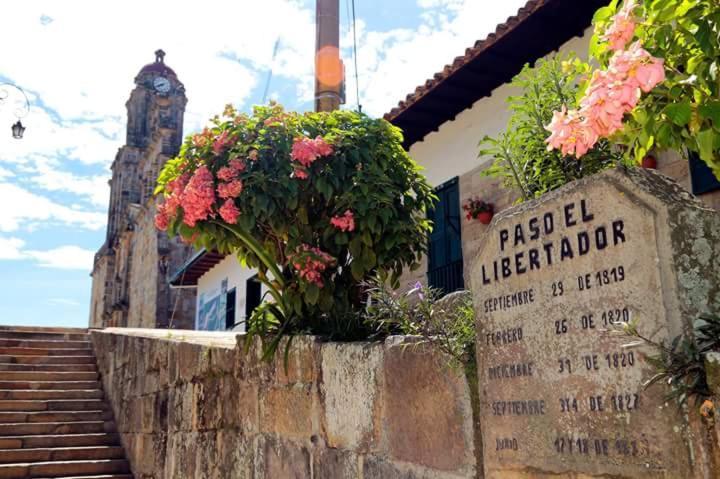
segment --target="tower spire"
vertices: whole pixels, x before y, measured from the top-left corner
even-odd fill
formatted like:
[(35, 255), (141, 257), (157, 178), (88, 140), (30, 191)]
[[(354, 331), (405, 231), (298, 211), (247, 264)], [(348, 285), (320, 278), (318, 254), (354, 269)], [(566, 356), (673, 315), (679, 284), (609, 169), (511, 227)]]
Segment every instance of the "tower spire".
[(155, 62), (158, 63), (164, 63), (165, 52), (161, 49), (159, 49), (155, 51)]

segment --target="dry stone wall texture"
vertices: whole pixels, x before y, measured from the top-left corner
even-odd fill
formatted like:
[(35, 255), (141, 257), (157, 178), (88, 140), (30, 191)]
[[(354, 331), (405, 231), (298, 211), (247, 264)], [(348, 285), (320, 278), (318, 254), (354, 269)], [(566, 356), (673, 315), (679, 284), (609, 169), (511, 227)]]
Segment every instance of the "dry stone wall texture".
[(272, 363), (261, 362), (258, 344), (246, 353), (242, 345), (234, 347), (235, 335), (178, 331), (147, 333), (157, 337), (139, 337), (137, 332), (109, 329), (92, 333), (102, 376), (136, 479), (224, 478), (403, 479), (455, 479), (476, 477), (470, 390), (463, 374), (448, 366), (445, 358), (420, 346), (409, 346), (393, 337), (385, 343), (322, 343), (311, 337), (296, 337), (289, 352), (287, 371), (281, 357)]

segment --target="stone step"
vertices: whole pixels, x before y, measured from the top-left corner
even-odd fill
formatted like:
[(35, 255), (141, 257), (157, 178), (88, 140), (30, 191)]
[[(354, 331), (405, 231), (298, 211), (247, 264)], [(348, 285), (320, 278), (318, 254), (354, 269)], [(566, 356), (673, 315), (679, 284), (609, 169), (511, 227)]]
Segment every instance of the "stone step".
[(33, 435), (6, 437), (0, 437), (0, 449), (7, 449), (40, 448), (67, 447), (98, 446), (113, 446), (121, 444), (119, 434), (115, 433), (89, 433), (87, 434), (40, 435)]
[(63, 390), (86, 389), (98, 389), (101, 387), (98, 381), (20, 381), (6, 381), (0, 380), (0, 390), (12, 390), (16, 389), (25, 390)]
[(0, 325), (0, 331), (17, 332), (24, 332), (44, 334), (52, 333), (73, 334), (88, 334), (88, 329), (82, 328), (56, 327), (45, 327), (23, 326)]
[(98, 411), (47, 411), (23, 412), (19, 411), (5, 412), (0, 412), (0, 424), (7, 423), (43, 423), (66, 422), (99, 421), (105, 421), (112, 420), (112, 414), (108, 411), (96, 410)]
[(0, 382), (5, 381), (56, 381), (60, 382), (65, 381), (96, 381), (98, 378), (98, 372), (76, 372), (72, 371), (68, 372), (62, 371), (0, 371)]
[(33, 449), (14, 449), (0, 450), (0, 464), (31, 462), (60, 461), (83, 460), (112, 459), (124, 459), (124, 453), (122, 447), (118, 446), (88, 446), (84, 447), (39, 448)]
[(20, 355), (39, 356), (94, 356), (94, 351), (90, 348), (40, 348), (18, 347), (6, 347), (0, 346), (0, 355), (5, 355), (16, 356)]
[(109, 409), (105, 401), (98, 399), (90, 400), (52, 400), (48, 401), (38, 400), (0, 400), (0, 411), (24, 411), (28, 412), (37, 411), (102, 411)]
[(20, 479), (27, 478), (58, 478), (62, 477), (66, 478), (73, 475), (87, 478), (88, 475), (111, 474), (125, 474), (130, 473), (129, 463), (123, 459), (107, 459), (103, 460), (61, 461), (7, 464), (0, 465), (0, 478)]
[(54, 365), (75, 364), (96, 364), (96, 359), (94, 355), (80, 356), (55, 356), (21, 355), (6, 355), (0, 354), (0, 362), (4, 363), (21, 364), (50, 364)]
[(95, 364), (28, 364), (6, 363), (0, 363), (0, 371), (39, 371), (50, 372), (54, 371), (61, 372), (97, 372), (98, 368)]
[(90, 335), (86, 333), (37, 332), (25, 331), (18, 331), (0, 330), (0, 338), (5, 339), (10, 339), (55, 340), (84, 341), (90, 341)]
[(96, 389), (58, 390), (26, 390), (12, 389), (0, 390), (0, 400), (45, 400), (74, 399), (86, 400), (93, 399), (103, 399), (103, 393), (101, 389), (97, 388)]
[(114, 422), (104, 421), (88, 421), (86, 422), (65, 422), (43, 423), (12, 423), (0, 424), (0, 437), (6, 437), (28, 435), (37, 435), (80, 434), (110, 432), (116, 432), (116, 430)]
[(10, 339), (0, 337), (0, 347), (12, 347), (33, 348), (64, 349), (89, 349), (93, 347), (88, 340), (80, 341), (55, 340), (31, 339)]

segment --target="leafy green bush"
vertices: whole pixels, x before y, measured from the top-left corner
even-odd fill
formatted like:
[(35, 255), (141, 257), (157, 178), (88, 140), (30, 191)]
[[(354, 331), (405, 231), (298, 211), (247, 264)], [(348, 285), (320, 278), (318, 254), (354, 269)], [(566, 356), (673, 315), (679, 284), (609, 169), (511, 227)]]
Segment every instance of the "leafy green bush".
[(611, 143), (601, 139), (580, 161), (571, 155), (564, 155), (558, 150), (548, 151), (546, 140), (550, 132), (544, 127), (551, 122), (555, 111), (574, 106), (579, 90), (578, 86), (582, 76), (589, 74), (590, 66), (571, 55), (539, 59), (534, 67), (526, 65), (510, 84), (522, 92), (518, 95), (509, 97), (507, 101), (511, 116), (505, 131), (495, 138), (487, 136), (481, 140), (479, 156), (489, 155), (494, 158), (493, 165), (482, 174), (502, 178), (505, 187), (519, 189), (523, 200), (532, 199), (572, 181), (598, 172), (616, 164), (623, 156), (611, 148)]
[[(638, 40), (649, 53), (664, 60), (666, 80), (640, 99), (633, 113), (625, 119), (625, 127), (615, 140), (628, 147), (628, 151), (639, 162), (651, 148), (675, 150), (684, 154), (687, 150), (696, 151), (713, 171), (716, 177), (720, 178), (720, 3), (716, 0), (643, 0), (633, 9), (638, 23), (631, 41)], [(619, 8), (619, 0), (613, 0), (609, 5), (598, 10), (594, 17), (595, 34), (591, 41), (590, 53), (604, 68), (610, 60), (611, 52), (602, 37)], [(624, 4), (635, 0), (625, 0)]]
[(712, 396), (707, 379), (704, 357), (708, 352), (720, 351), (720, 315), (704, 314), (695, 321), (691, 332), (675, 337), (669, 344), (653, 341), (639, 333), (635, 322), (620, 323), (623, 332), (629, 336), (640, 340), (627, 346), (646, 344), (651, 346), (657, 351), (656, 355), (647, 358), (648, 362), (656, 369), (656, 374), (646, 382), (646, 387), (662, 381), (670, 387), (669, 399), (675, 400), (683, 406), (691, 397), (697, 403)]
[(299, 114), (286, 112), (279, 106), (256, 107), (251, 115), (238, 114), (228, 107), (221, 118), (215, 118), (211, 128), (186, 139), (178, 157), (169, 161), (159, 176), (157, 192), (166, 199), (158, 208), (157, 226), (200, 247), (236, 255), (244, 266), (259, 269), (259, 278), (266, 286), (273, 299), (259, 307), (248, 323), (248, 334), (275, 334), (270, 350), (283, 334), (300, 331), (349, 339), (365, 335), (358, 314), (363, 308), (361, 281), (376, 271), (389, 275), (395, 284), (405, 266), (417, 267), (426, 247), (430, 224), (425, 215), (434, 202), (433, 191), (403, 148), (400, 131), (387, 122), (349, 111)]
[(457, 365), (474, 369), (475, 347), (475, 336), (474, 311), (471, 297), (468, 291), (457, 292), (443, 297), (441, 291), (417, 283), (409, 292), (402, 293), (388, 289), (385, 281), (376, 277), (367, 282), (369, 301), (365, 321), (380, 336), (395, 334), (418, 336), (424, 342), (431, 343), (455, 360)]

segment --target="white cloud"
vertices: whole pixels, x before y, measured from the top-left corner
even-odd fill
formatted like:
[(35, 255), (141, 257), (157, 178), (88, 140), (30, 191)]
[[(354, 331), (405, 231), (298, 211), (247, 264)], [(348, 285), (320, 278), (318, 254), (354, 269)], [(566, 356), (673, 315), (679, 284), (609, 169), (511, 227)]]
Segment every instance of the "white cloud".
[(52, 201), (46, 197), (40, 196), (13, 184), (7, 183), (0, 183), (0, 202), (3, 206), (0, 210), (0, 231), (8, 232), (15, 231), (21, 228), (28, 230), (38, 223), (42, 223), (46, 226), (59, 224), (91, 230), (98, 230), (104, 227), (106, 222), (106, 214), (98, 212), (74, 209)]
[(44, 251), (37, 251), (29, 250), (24, 252), (26, 256), (38, 262), (39, 266), (43, 267), (60, 269), (91, 270), (93, 265), (94, 253), (93, 251), (85, 249), (72, 245), (67, 245)]
[(13, 237), (6, 238), (0, 237), (0, 260), (15, 260), (24, 258), (22, 251), (21, 251), (25, 243), (22, 239)]
[(37, 262), (39, 266), (43, 267), (63, 269), (77, 269), (91, 271), (94, 257), (94, 252), (74, 245), (66, 245), (47, 250), (28, 250), (24, 249), (26, 243), (22, 239), (14, 237), (0, 237), (0, 260), (29, 260)]
[[(506, 0), (499, 2), (484, 0), (418, 0), (418, 6), (423, 9), (421, 13), (421, 24), (415, 29), (396, 29), (384, 32), (370, 30), (365, 22), (358, 22), (358, 55), (361, 96), (364, 111), (380, 117), (394, 107), (410, 93), (457, 57), (464, 54), (465, 50), (494, 30), (497, 24), (503, 22), (525, 4), (526, 0)], [(354, 73), (350, 60), (350, 50), (346, 48), (348, 104), (355, 106), (355, 86)], [(350, 45), (348, 35), (345, 31), (344, 46)]]
[(34, 184), (48, 191), (61, 191), (73, 193), (75, 195), (85, 197), (94, 205), (103, 208), (107, 208), (110, 190), (108, 183), (108, 177), (105, 175), (83, 176), (76, 175), (70, 172), (59, 170), (57, 166), (52, 166), (52, 162), (46, 161), (38, 161), (36, 165), (28, 176)]

